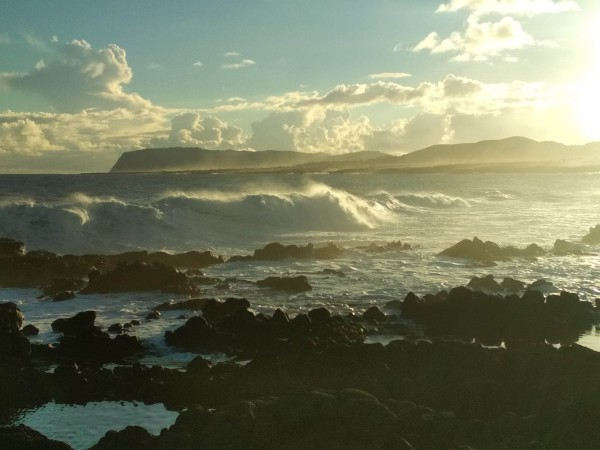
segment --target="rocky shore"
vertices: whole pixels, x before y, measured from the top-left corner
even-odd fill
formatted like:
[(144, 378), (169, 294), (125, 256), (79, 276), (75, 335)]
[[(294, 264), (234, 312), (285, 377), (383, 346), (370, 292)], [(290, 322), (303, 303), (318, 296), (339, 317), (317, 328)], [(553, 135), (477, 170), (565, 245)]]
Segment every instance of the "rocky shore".
[[(108, 432), (93, 449), (399, 449), (594, 449), (600, 441), (600, 417), (596, 401), (600, 396), (600, 354), (575, 343), (580, 335), (600, 322), (599, 305), (582, 301), (574, 293), (546, 294), (513, 278), (497, 281), (491, 277), (474, 277), (468, 285), (420, 296), (410, 292), (403, 298), (350, 315), (336, 315), (323, 306), (294, 316), (279, 308), (269, 314), (256, 313), (247, 299), (234, 297), (223, 300), (198, 296), (203, 277), (198, 271), (204, 264), (224, 264), (224, 258), (196, 252), (161, 257), (143, 252), (122, 256), (61, 256), (43, 252), (25, 253), (21, 243), (0, 240), (0, 268), (11, 267), (0, 276), (0, 285), (18, 286), (26, 281), (51, 296), (71, 291), (75, 294), (163, 290), (188, 295), (188, 300), (149, 305), (147, 321), (165, 311), (193, 311), (178, 327), (164, 333), (164, 342), (173, 348), (195, 352), (222, 352), (231, 359), (217, 364), (197, 355), (184, 369), (139, 364), (139, 358), (146, 350), (144, 342), (128, 331), (144, 324), (137, 320), (103, 329), (96, 324), (97, 312), (88, 310), (52, 322), (57, 342), (46, 346), (29, 342), (24, 316), (15, 303), (0, 303), (0, 421), (6, 425), (15, 411), (54, 402), (83, 404), (103, 400), (161, 403), (180, 413), (174, 425), (155, 436), (137, 425)], [(23, 425), (0, 427), (0, 447), (15, 449), (69, 449), (69, 445), (51, 440)], [(271, 244), (245, 259), (332, 258), (338, 253), (333, 246), (318, 252), (313, 248)], [(282, 277), (264, 284), (272, 289), (291, 289), (308, 284), (308, 280)], [(485, 246), (485, 260), (493, 246), (476, 240), (470, 243)], [(383, 344), (374, 342), (373, 336), (394, 336)], [(386, 251), (411, 250), (398, 243)], [(40, 275), (40, 266), (54, 268)]]

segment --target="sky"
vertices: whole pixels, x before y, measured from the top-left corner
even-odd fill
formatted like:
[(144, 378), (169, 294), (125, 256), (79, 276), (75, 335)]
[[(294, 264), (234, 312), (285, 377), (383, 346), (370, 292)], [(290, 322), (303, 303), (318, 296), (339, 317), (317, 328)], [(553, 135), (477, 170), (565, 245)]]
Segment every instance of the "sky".
[(473, 142), (519, 135), (541, 141), (552, 140), (575, 146), (600, 139), (600, 3), (596, 0), (205, 0), (93, 0), (22, 0), (3, 3), (0, 13), (0, 172), (107, 172), (122, 152), (141, 148), (190, 146), (210, 149), (277, 150), (340, 153), (369, 150), (400, 154), (441, 143)]

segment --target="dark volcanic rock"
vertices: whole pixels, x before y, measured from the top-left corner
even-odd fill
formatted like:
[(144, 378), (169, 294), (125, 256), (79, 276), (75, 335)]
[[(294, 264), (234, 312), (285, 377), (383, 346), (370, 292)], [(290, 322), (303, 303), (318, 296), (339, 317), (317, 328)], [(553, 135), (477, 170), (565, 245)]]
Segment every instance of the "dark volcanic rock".
[(169, 266), (159, 263), (154, 263), (150, 264), (134, 262), (120, 264), (113, 270), (105, 273), (101, 273), (97, 271), (90, 272), (88, 286), (79, 292), (83, 294), (100, 293), (111, 293), (141, 291), (156, 291), (169, 292), (183, 294), (194, 294), (199, 291), (190, 281), (186, 275)]
[(0, 441), (3, 449), (10, 450), (73, 450), (70, 446), (65, 443), (58, 441), (49, 439), (37, 431), (25, 425), (22, 424), (10, 427), (0, 427)]
[(31, 324), (27, 324), (29, 325), (24, 326), (21, 331), (26, 336), (34, 336), (39, 334), (39, 329), (33, 325)]
[(593, 245), (600, 243), (600, 224), (594, 227), (590, 228), (588, 234), (583, 237), (582, 240), (583, 243)]
[(24, 255), (25, 251), (23, 242), (16, 241), (8, 238), (0, 238), (0, 258), (14, 257), (18, 257)]
[(364, 320), (369, 322), (378, 323), (386, 321), (387, 317), (377, 306), (372, 306), (365, 311), (362, 316)]
[(153, 310), (160, 311), (185, 310), (189, 310), (196, 311), (201, 309), (206, 303), (208, 299), (200, 298), (195, 298), (177, 302), (167, 302), (157, 305)]
[(0, 303), (0, 335), (16, 333), (20, 330), (24, 319), (24, 317), (21, 311), (14, 302), (8, 302), (6, 303)]
[(111, 339), (108, 333), (102, 331), (99, 327), (95, 326), (96, 311), (83, 311), (70, 318), (59, 318), (52, 323), (52, 329), (56, 332), (62, 332), (63, 336), (57, 349), (60, 354), (83, 361), (117, 362), (128, 356), (138, 353), (142, 350), (141, 341), (137, 337), (124, 334), (118, 335)]
[(480, 290), (493, 291), (497, 292), (503, 290), (502, 286), (494, 279), (493, 275), (487, 275), (484, 277), (478, 277), (476, 276), (471, 279), (466, 286), (474, 290)]
[(186, 348), (202, 350), (209, 350), (218, 347), (217, 338), (217, 333), (207, 322), (202, 316), (194, 316), (186, 321), (184, 325), (172, 331), (167, 330), (165, 333), (165, 339), (168, 345)]
[(58, 293), (53, 296), (53, 301), (55, 302), (59, 302), (69, 300), (76, 298), (75, 292), (71, 291), (63, 291)]
[(307, 291), (312, 290), (312, 286), (308, 282), (308, 280), (306, 276), (301, 275), (296, 277), (269, 277), (263, 280), (259, 280), (256, 284), (260, 287), (265, 287), (292, 292), (303, 292)]
[(152, 449), (156, 438), (145, 429), (139, 426), (128, 426), (120, 431), (108, 431), (99, 441), (96, 445), (92, 446), (89, 450), (113, 450), (117, 449), (130, 450), (141, 449)]
[(545, 341), (567, 343), (575, 342), (581, 334), (594, 324), (600, 322), (600, 317), (593, 306), (587, 302), (579, 301), (577, 295), (564, 292), (559, 295), (550, 295), (545, 298), (541, 292), (532, 290), (525, 292), (521, 298), (514, 294), (504, 297), (471, 290), (464, 287), (458, 287), (451, 290), (447, 295), (426, 296), (421, 299), (412, 293), (407, 294), (402, 309), (403, 316), (424, 324), (429, 332), (436, 335), (452, 335), (467, 339), (475, 339), (482, 343), (498, 345), (503, 340), (511, 341), (520, 340), (543, 343)]
[(446, 249), (439, 254), (445, 256), (471, 259), (482, 262), (491, 262), (497, 260), (501, 260), (513, 257), (534, 257), (544, 255), (546, 252), (540, 247), (535, 244), (530, 245), (524, 249), (519, 249), (511, 246), (505, 247), (501, 247), (496, 243), (489, 241), (484, 242), (476, 237), (472, 241), (467, 239), (461, 241), (453, 246)]
[(75, 278), (57, 278), (50, 284), (43, 288), (42, 293), (46, 296), (50, 297), (54, 297), (60, 293), (70, 291), (75, 292), (81, 289), (85, 284), (83, 280)]
[(242, 310), (246, 310), (251, 306), (248, 300), (244, 298), (235, 298), (227, 298), (223, 303), (215, 299), (207, 299), (201, 309), (203, 316), (207, 321), (212, 322), (220, 321)]
[(271, 260), (276, 261), (290, 258), (299, 259), (333, 259), (338, 258), (344, 253), (342, 249), (333, 244), (329, 244), (323, 247), (316, 247), (310, 243), (305, 246), (289, 245), (286, 246), (277, 242), (266, 244), (264, 248), (255, 250), (252, 256), (234, 256), (229, 259), (229, 262), (259, 260)]
[(359, 246), (355, 248), (365, 252), (372, 253), (382, 253), (392, 251), (404, 251), (411, 250), (414, 248), (409, 244), (398, 241), (388, 242), (388, 243), (384, 245), (380, 245), (372, 243), (367, 246)]
[(25, 335), (20, 331), (24, 318), (22, 313), (15, 303), (10, 302), (0, 304), (0, 363), (6, 363), (19, 365), (28, 361), (31, 353), (31, 346)]
[(557, 255), (563, 255), (574, 254), (578, 255), (583, 253), (584, 249), (582, 245), (575, 243), (570, 242), (565, 240), (557, 239), (554, 244), (552, 252)]
[(214, 255), (212, 252), (208, 251), (202, 252), (194, 251), (190, 251), (179, 254), (170, 254), (163, 252), (157, 252), (149, 254), (145, 260), (147, 262), (157, 262), (178, 268), (201, 268), (224, 263), (223, 257)]

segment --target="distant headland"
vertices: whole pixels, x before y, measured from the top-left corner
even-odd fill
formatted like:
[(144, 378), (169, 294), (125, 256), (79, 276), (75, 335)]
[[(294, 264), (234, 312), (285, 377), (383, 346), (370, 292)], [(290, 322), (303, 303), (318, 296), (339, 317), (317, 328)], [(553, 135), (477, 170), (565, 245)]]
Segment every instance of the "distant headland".
[(436, 172), (469, 172), (490, 171), (494, 172), (537, 171), (600, 171), (600, 142), (571, 146), (551, 141), (540, 142), (523, 137), (511, 137), (500, 140), (488, 140), (475, 143), (449, 144), (436, 145), (398, 156), (376, 151), (365, 151), (335, 155), (324, 153), (308, 153), (272, 150), (264, 151), (212, 150), (191, 147), (151, 148), (124, 152), (109, 172), (115, 173), (148, 172), (218, 172), (267, 173), (307, 173), (322, 172), (326, 173), (363, 172), (387, 173)]

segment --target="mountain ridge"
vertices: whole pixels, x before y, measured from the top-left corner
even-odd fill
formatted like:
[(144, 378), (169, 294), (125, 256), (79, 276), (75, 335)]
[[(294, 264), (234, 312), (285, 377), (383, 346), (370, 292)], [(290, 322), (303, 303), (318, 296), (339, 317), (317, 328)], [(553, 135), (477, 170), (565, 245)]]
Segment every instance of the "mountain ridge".
[(360, 171), (401, 171), (442, 169), (447, 170), (469, 167), (491, 169), (524, 167), (582, 169), (592, 166), (600, 166), (600, 142), (592, 142), (582, 145), (567, 145), (553, 141), (540, 142), (521, 136), (513, 136), (502, 139), (456, 144), (437, 144), (402, 155), (393, 155), (377, 151), (363, 151), (343, 154), (307, 153), (291, 151), (267, 150), (263, 151), (213, 150), (190, 147), (151, 148), (124, 152), (111, 169), (111, 173), (136, 172), (210, 171), (234, 171), (253, 172), (268, 171), (327, 172)]

